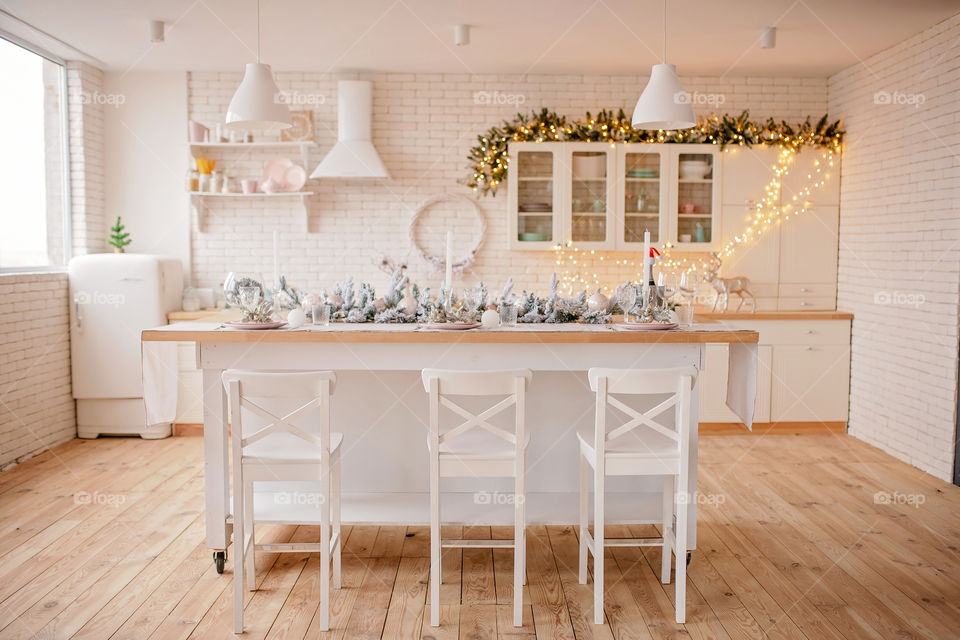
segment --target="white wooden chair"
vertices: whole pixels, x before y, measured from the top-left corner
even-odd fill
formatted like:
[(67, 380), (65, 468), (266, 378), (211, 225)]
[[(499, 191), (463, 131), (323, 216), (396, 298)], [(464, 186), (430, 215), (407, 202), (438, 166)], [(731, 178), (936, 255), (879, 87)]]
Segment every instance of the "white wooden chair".
[[(230, 402), (233, 483), (234, 597), (234, 633), (243, 633), (243, 582), (246, 573), (248, 589), (255, 590), (256, 584), (254, 555), (256, 549), (273, 552), (321, 552), (320, 630), (328, 631), (332, 555), (334, 588), (339, 589), (341, 584), (340, 455), (342, 434), (330, 432), (330, 399), (337, 381), (333, 372), (272, 373), (228, 370), (222, 376)], [(320, 543), (255, 544), (253, 497), (253, 482), (319, 482)], [(316, 520), (299, 521), (291, 517), (288, 524), (315, 524)]]
[[(588, 373), (591, 388), (596, 394), (596, 413), (594, 433), (578, 432), (580, 456), (580, 534), (579, 583), (586, 584), (588, 552), (594, 555), (594, 616), (596, 625), (604, 622), (603, 600), (604, 588), (604, 548), (610, 546), (661, 546), (661, 582), (667, 584), (670, 580), (672, 551), (676, 557), (675, 605), (677, 623), (685, 622), (686, 558), (689, 450), (689, 423), (691, 411), (691, 392), (698, 373), (694, 367), (639, 370), (593, 368)], [(650, 538), (606, 539), (604, 533), (604, 488), (606, 476), (663, 476), (662, 515), (662, 537)], [(646, 396), (671, 394), (645, 412), (639, 412), (613, 395)], [(629, 417), (628, 422), (609, 430), (606, 426), (607, 404)], [(588, 528), (589, 478), (592, 467), (594, 478), (594, 531), (591, 537)], [(672, 429), (654, 419), (672, 408), (674, 412)]]
[[(430, 454), (431, 584), (431, 626), (439, 626), (441, 567), (441, 548), (514, 548), (514, 626), (522, 626), (522, 588), (525, 583), (525, 451), (529, 440), (524, 420), (526, 390), (532, 377), (531, 370), (471, 371), (457, 371), (426, 369), (422, 373), (423, 386), (429, 394), (429, 422), (428, 447)], [(440, 477), (511, 477), (515, 479), (514, 502), (515, 531), (513, 539), (441, 539), (440, 498)], [(450, 400), (448, 396), (507, 396), (478, 415)], [(515, 407), (515, 430), (511, 432), (488, 422), (492, 417), (511, 407)], [(441, 432), (440, 407), (444, 407), (465, 420), (458, 426)]]

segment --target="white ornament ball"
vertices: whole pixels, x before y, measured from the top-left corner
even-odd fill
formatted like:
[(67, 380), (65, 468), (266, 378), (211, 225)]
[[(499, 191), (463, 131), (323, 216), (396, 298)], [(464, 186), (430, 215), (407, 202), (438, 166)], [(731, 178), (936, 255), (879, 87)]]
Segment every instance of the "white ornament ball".
[(399, 306), (403, 312), (409, 315), (415, 314), (417, 312), (418, 306), (417, 300), (411, 295), (413, 294), (408, 294), (400, 301)]
[(587, 305), (589, 311), (606, 311), (609, 304), (609, 299), (603, 294), (598, 291), (588, 298)]
[(484, 328), (497, 328), (500, 323), (499, 314), (496, 310), (488, 309), (481, 314), (481, 323)]
[(307, 319), (305, 312), (301, 309), (297, 308), (290, 311), (287, 317), (287, 323), (290, 328), (298, 328), (304, 325)]

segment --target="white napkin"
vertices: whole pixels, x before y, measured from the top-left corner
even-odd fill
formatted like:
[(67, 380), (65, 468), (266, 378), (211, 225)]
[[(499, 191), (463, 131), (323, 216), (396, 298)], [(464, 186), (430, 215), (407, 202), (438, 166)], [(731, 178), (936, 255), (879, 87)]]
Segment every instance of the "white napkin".
[(142, 367), (143, 389), (147, 425), (175, 422), (178, 394), (178, 371), (177, 342), (142, 341)]
[(758, 347), (757, 343), (729, 343), (729, 350), (726, 404), (741, 420), (751, 431), (754, 415), (757, 383)]

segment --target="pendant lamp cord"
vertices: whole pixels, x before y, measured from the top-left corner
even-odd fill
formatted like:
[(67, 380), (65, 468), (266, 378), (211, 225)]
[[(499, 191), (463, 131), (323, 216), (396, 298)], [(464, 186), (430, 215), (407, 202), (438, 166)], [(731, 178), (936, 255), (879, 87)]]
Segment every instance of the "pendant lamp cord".
[(666, 64), (667, 60), (667, 0), (664, 0), (663, 9), (663, 63)]
[(257, 59), (258, 65), (261, 61), (260, 42), (260, 0), (257, 0)]

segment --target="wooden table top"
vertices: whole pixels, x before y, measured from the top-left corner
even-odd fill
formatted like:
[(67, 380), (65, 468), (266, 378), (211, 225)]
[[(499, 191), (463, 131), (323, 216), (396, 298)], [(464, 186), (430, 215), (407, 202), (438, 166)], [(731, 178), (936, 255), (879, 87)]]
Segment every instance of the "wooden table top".
[(142, 340), (146, 342), (259, 343), (476, 343), (499, 344), (535, 343), (758, 343), (759, 332), (731, 327), (718, 323), (707, 323), (666, 331), (636, 331), (620, 329), (615, 325), (558, 324), (522, 324), (515, 327), (488, 330), (478, 329), (465, 331), (424, 329), (414, 324), (350, 324), (336, 323), (323, 327), (308, 325), (296, 330), (238, 330), (213, 322), (183, 322), (142, 331)]

